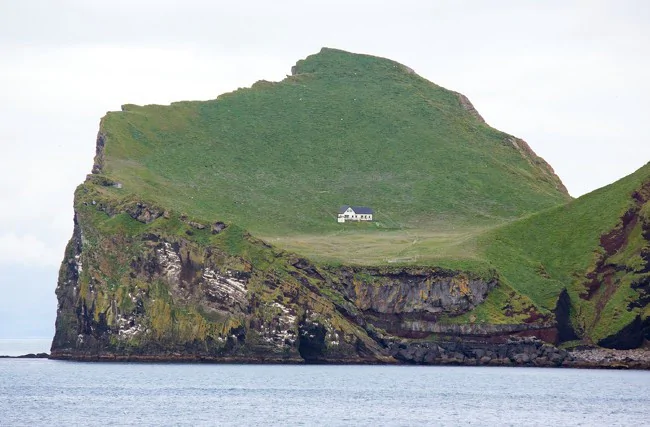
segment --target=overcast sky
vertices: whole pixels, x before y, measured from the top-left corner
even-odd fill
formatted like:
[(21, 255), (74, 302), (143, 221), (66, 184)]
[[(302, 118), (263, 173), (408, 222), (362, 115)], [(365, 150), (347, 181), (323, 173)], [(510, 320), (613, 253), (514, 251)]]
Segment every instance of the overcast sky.
[(380, 1), (284, 1), (58, 0), (0, 0), (0, 211), (0, 337), (52, 336), (56, 307), (54, 295), (58, 267), (72, 230), (72, 192), (90, 171), (99, 119), (109, 110), (117, 110), (125, 103), (145, 104), (211, 98), (262, 79), (281, 80), (295, 62), (325, 46), (390, 58), (409, 66), (428, 80), (467, 95), (490, 125), (526, 140), (534, 150), (550, 163), (575, 197), (624, 177), (650, 160), (648, 122), (650, 115), (650, 1)]

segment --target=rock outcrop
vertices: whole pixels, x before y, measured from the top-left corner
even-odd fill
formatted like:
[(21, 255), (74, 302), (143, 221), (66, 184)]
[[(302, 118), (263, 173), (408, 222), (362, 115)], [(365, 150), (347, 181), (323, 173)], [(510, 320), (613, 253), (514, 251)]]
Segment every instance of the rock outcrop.
[(486, 123), (484, 119), (477, 110), (468, 98), (464, 95), (456, 92), (460, 105), (468, 112), (482, 123)]

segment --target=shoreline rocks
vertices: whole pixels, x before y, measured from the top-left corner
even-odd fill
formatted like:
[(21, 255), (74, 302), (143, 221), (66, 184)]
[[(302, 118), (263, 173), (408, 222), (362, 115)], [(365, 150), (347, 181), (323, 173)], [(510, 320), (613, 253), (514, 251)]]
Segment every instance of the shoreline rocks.
[(644, 349), (619, 350), (603, 348), (588, 348), (584, 349), (577, 349), (570, 352), (576, 361), (577, 367), (594, 368), (633, 369), (650, 369), (650, 350)]
[(405, 342), (396, 342), (389, 345), (390, 354), (396, 359), (406, 364), (461, 365), (516, 366), (562, 366), (574, 361), (573, 356), (565, 350), (556, 347), (534, 337), (519, 337), (512, 336), (504, 343), (490, 343), (474, 341)]
[(1, 360), (2, 359), (49, 359), (50, 355), (47, 353), (30, 353), (21, 355), (18, 356), (0, 355)]
[(600, 348), (578, 349), (571, 351), (558, 348), (534, 337), (520, 337), (512, 336), (506, 341), (498, 344), (475, 341), (423, 341), (417, 342), (405, 340), (386, 343), (389, 356), (383, 359), (335, 358), (328, 360), (308, 361), (297, 357), (289, 358), (259, 355), (235, 356), (220, 356), (184, 353), (146, 354), (134, 354), (55, 352), (48, 358), (58, 360), (96, 362), (190, 363), (283, 364), (382, 365), (477, 366), (542, 367), (616, 369), (650, 369), (650, 350), (639, 349), (633, 350), (615, 350)]

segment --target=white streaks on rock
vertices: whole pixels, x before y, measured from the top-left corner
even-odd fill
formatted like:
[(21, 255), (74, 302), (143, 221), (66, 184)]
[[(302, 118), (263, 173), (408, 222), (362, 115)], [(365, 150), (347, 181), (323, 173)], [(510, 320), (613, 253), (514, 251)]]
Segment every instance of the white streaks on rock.
[(182, 266), (180, 257), (173, 249), (171, 244), (167, 242), (163, 242), (163, 246), (156, 249), (157, 260), (163, 271), (163, 275), (169, 280), (175, 283), (178, 283), (180, 276)]
[(145, 331), (145, 328), (140, 324), (138, 324), (134, 316), (124, 317), (126, 316), (122, 316), (117, 319), (118, 333), (118, 337), (121, 339), (128, 339), (132, 337)]
[(78, 254), (74, 256), (75, 262), (75, 267), (78, 274), (81, 274), (83, 270), (83, 265), (81, 259), (81, 254)]
[[(322, 325), (325, 329), (326, 333), (325, 338), (325, 342), (330, 346), (337, 346), (340, 344), (341, 338), (338, 331), (333, 327), (331, 323), (327, 318), (323, 317), (317, 313), (311, 312), (306, 320), (306, 323), (310, 323), (313, 325)], [(308, 334), (309, 338), (314, 338), (314, 334)]]
[(242, 307), (246, 305), (246, 298), (247, 290), (245, 282), (232, 277), (232, 273), (227, 272), (225, 276), (207, 267), (203, 269), (202, 278), (205, 284), (206, 293), (214, 300), (229, 305), (237, 303)]
[(262, 328), (261, 333), (265, 341), (280, 347), (287, 345), (292, 345), (295, 343), (296, 339), (295, 323), (297, 318), (289, 308), (277, 302), (274, 302), (269, 306), (274, 308), (276, 312), (280, 312), (278, 316), (274, 318), (270, 325), (264, 326)]

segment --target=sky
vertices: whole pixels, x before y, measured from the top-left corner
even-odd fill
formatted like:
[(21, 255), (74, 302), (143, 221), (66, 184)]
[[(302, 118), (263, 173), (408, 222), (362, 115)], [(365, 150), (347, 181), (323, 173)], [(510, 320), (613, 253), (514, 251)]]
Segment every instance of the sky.
[(283, 79), (296, 61), (320, 50), (324, 46), (390, 58), (411, 67), (420, 75), (440, 85), (465, 94), (490, 125), (521, 138), (552, 165), (573, 196), (579, 196), (625, 176), (650, 161), (650, 141), (647, 124), (650, 116), (650, 1), (474, 1), (294, 0), (290, 1), (130, 0), (93, 1), (81, 0), (0, 0), (0, 180), (0, 334), (0, 338), (52, 337), (56, 312), (55, 286), (64, 248), (72, 232), (72, 191), (91, 170), (99, 119), (108, 111), (119, 110), (122, 104), (167, 104), (174, 101), (210, 99), (262, 79), (276, 81)]

